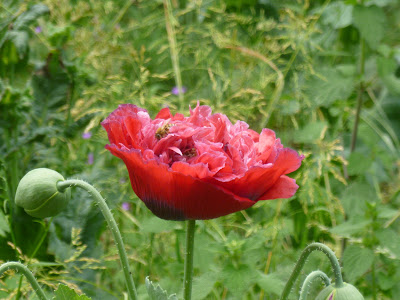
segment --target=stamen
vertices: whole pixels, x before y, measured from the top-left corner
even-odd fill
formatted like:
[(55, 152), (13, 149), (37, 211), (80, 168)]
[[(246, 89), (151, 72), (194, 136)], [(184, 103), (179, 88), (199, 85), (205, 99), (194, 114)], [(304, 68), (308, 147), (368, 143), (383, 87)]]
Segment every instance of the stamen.
[(189, 158), (197, 156), (197, 153), (196, 148), (193, 148), (189, 149), (183, 152), (183, 155)]

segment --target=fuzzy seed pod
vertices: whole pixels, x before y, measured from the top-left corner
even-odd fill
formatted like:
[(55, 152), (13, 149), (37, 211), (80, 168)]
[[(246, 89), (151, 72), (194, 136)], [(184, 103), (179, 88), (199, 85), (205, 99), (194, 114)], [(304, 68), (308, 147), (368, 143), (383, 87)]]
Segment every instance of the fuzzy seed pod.
[(30, 171), (22, 178), (18, 185), (15, 197), (15, 203), (23, 208), (26, 213), (34, 217), (43, 218), (54, 216), (61, 212), (68, 204), (70, 197), (70, 190), (66, 189), (61, 193), (57, 188), (57, 182), (65, 180), (62, 175), (57, 172), (50, 169), (43, 168), (39, 168)]
[(364, 300), (364, 298), (358, 290), (352, 285), (347, 283), (342, 283), (344, 284), (340, 287), (338, 289), (335, 285), (331, 285), (322, 290), (319, 294), (315, 299), (318, 300)]

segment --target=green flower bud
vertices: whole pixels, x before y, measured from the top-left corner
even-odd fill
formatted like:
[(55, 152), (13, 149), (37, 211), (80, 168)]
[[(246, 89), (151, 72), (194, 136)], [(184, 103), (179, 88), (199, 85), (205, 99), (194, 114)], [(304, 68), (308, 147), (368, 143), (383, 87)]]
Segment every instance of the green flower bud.
[(315, 300), (364, 300), (364, 298), (358, 290), (352, 285), (347, 283), (342, 283), (344, 284), (340, 287), (336, 287), (335, 285), (330, 285), (321, 291), (317, 297), (316, 296)]
[(70, 190), (66, 189), (61, 192), (57, 189), (57, 182), (66, 180), (58, 172), (44, 168), (38, 168), (27, 173), (21, 180), (18, 185), (15, 197), (15, 201), (17, 205), (23, 207), (27, 214), (39, 218), (44, 218), (54, 216), (62, 211), (67, 205), (70, 198)]

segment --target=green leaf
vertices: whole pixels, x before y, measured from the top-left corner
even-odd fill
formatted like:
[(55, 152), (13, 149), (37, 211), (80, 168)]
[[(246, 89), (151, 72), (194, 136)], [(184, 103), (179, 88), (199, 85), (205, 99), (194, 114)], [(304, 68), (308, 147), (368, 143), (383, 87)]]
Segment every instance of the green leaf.
[(354, 77), (352, 72), (349, 72), (348, 68), (341, 68), (340, 66), (335, 69), (333, 68), (323, 68), (318, 71), (319, 76), (312, 77), (306, 84), (306, 93), (312, 103), (316, 106), (328, 107), (336, 101), (340, 100), (344, 100), (348, 99), (351, 94), (353, 90)]
[(89, 300), (92, 298), (90, 298), (85, 295), (79, 295), (72, 289), (65, 285), (60, 284), (55, 292), (55, 297), (53, 297), (53, 300)]
[(209, 273), (205, 273), (199, 277), (195, 278), (193, 281), (193, 289), (192, 296), (193, 300), (197, 300), (206, 299), (212, 290), (217, 279), (216, 277), (217, 277), (215, 272), (211, 272)]
[(377, 48), (384, 35), (386, 24), (386, 16), (382, 8), (375, 6), (371, 6), (367, 7), (358, 5), (353, 8), (353, 22), (354, 26), (358, 29), (360, 33), (362, 38), (364, 38), (368, 45), (373, 49)]
[(377, 60), (377, 64), (379, 77), (380, 77), (386, 87), (392, 94), (396, 95), (400, 95), (400, 80), (395, 74), (396, 71), (398, 66), (395, 60), (389, 58), (379, 57)]
[(334, 29), (338, 29), (346, 27), (352, 24), (352, 16), (353, 6), (349, 5), (344, 4), (346, 3), (340, 2), (329, 3), (324, 11), (322, 15), (323, 21), (326, 24), (331, 25)]
[[(0, 212), (0, 236), (5, 237), (6, 237), (7, 233), (11, 232), (10, 231), (10, 230), (6, 217), (3, 213), (1, 209)], [(0, 180), (1, 182), (1, 177)]]
[(375, 5), (380, 7), (384, 7), (389, 5), (391, 4), (395, 4), (397, 0), (369, 0), (365, 2), (365, 3), (366, 6)]
[(349, 217), (350, 218), (357, 217), (357, 218), (364, 215), (366, 210), (366, 202), (376, 202), (376, 194), (372, 187), (368, 184), (363, 182), (354, 182), (346, 188), (341, 198), (341, 201), (344, 208)]
[(379, 272), (377, 277), (378, 279), (378, 283), (379, 287), (383, 290), (388, 290), (393, 287), (393, 286), (399, 282), (399, 280), (398, 278), (394, 278), (394, 276), (387, 275), (381, 272)]
[(274, 274), (269, 274), (267, 275), (260, 272), (258, 272), (258, 276), (257, 283), (266, 293), (272, 293), (278, 296), (280, 296), (282, 292), (285, 285), (285, 282), (279, 278)]
[(149, 277), (146, 277), (145, 283), (148, 294), (151, 300), (178, 300), (176, 294), (171, 294), (173, 295), (168, 296), (167, 292), (161, 288), (159, 284), (158, 283), (155, 287), (154, 284), (149, 279)]
[(400, 245), (398, 236), (400, 236), (396, 232), (389, 228), (387, 228), (379, 231), (377, 231), (376, 235), (382, 247), (387, 249), (390, 253), (390, 254), (394, 256), (398, 259), (400, 258)]
[(29, 40), (29, 36), (27, 32), (25, 31), (11, 30), (13, 31), (9, 31), (6, 35), (6, 39), (10, 42), (12, 42), (16, 49), (18, 54), (19, 59), (23, 59), (27, 53), (28, 52), (29, 44), (28, 46)]
[(49, 54), (46, 64), (41, 71), (36, 73), (32, 78), (31, 82), (33, 90), (33, 95), (35, 100), (35, 104), (34, 106), (38, 115), (41, 115), (44, 108), (55, 109), (65, 104), (67, 101), (72, 83), (69, 75), (63, 66), (61, 54), (58, 52), (54, 52)]
[(308, 123), (305, 127), (300, 130), (295, 133), (297, 134), (293, 137), (295, 141), (295, 142), (302, 143), (312, 143), (316, 141), (321, 139), (322, 135), (322, 133), (328, 126), (329, 125), (325, 122), (321, 121), (315, 121), (317, 122)]
[(372, 220), (361, 220), (361, 221), (357, 219), (357, 221), (353, 220), (347, 221), (337, 226), (333, 227), (330, 231), (331, 232), (342, 237), (346, 237), (350, 238), (352, 235), (364, 232), (366, 227), (372, 223)]
[(349, 281), (353, 282), (361, 276), (370, 269), (373, 263), (374, 259), (374, 252), (370, 249), (361, 247), (357, 245), (349, 245), (346, 249), (343, 255), (343, 269), (345, 274)]
[(231, 294), (233, 299), (243, 299), (243, 294), (255, 283), (258, 276), (257, 272), (246, 265), (241, 265), (236, 269), (232, 264), (228, 264), (221, 273), (223, 282), (226, 287)]
[(154, 233), (169, 232), (177, 228), (177, 223), (164, 220), (154, 216), (142, 220), (141, 227), (142, 232), (150, 233)]
[(353, 152), (349, 157), (347, 170), (349, 175), (360, 175), (365, 174), (371, 165), (372, 161), (369, 159), (364, 155), (358, 152)]
[(30, 7), (30, 9), (20, 15), (17, 19), (14, 24), (14, 28), (18, 30), (22, 28), (22, 27), (29, 26), (32, 22), (36, 20), (41, 16), (45, 14), (49, 13), (49, 9), (46, 5), (42, 4), (37, 4)]

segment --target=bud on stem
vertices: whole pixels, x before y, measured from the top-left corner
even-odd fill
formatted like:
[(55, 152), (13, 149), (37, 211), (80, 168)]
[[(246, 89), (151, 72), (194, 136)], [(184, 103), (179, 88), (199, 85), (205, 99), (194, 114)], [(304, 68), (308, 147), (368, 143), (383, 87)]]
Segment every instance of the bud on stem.
[(343, 286), (343, 282), (340, 265), (334, 253), (330, 248), (325, 245), (321, 243), (313, 243), (305, 248), (302, 253), (286, 285), (285, 286), (280, 299), (282, 300), (286, 300), (290, 292), (306, 261), (306, 260), (311, 253), (316, 250), (323, 252), (329, 259), (334, 272), (335, 280), (335, 286), (339, 287)]
[(68, 204), (70, 197), (70, 190), (59, 191), (56, 184), (65, 180), (62, 175), (57, 172), (50, 169), (42, 168), (38, 168), (27, 173), (20, 181), (17, 188), (15, 198), (15, 203), (23, 208), (27, 214), (37, 218), (43, 218), (55, 216), (63, 210)]

